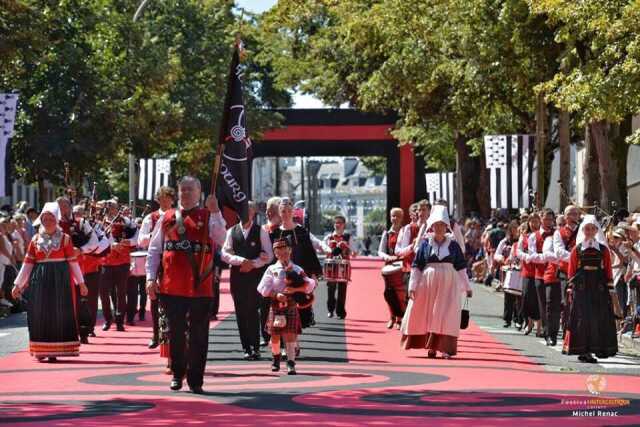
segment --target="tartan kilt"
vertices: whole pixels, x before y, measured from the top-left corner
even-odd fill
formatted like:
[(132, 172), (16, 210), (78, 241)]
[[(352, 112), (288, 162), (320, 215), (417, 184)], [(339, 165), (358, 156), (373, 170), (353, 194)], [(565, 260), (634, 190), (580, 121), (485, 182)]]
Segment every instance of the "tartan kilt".
[[(271, 304), (266, 324), (265, 329), (270, 335), (289, 334), (300, 334), (302, 331), (300, 317), (295, 303), (289, 302), (288, 306), (284, 308), (278, 308), (278, 301)], [(283, 328), (277, 328), (273, 327), (274, 316), (277, 314), (281, 314), (286, 316), (286, 326)]]

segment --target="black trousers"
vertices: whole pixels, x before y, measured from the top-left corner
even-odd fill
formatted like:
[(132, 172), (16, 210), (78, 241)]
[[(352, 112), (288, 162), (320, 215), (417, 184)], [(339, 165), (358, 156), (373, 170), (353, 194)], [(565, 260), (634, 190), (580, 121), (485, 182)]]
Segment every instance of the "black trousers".
[[(327, 300), (327, 310), (331, 313), (335, 312), (340, 317), (346, 317), (346, 312), (345, 308), (347, 288), (347, 282), (327, 282), (328, 293)], [(336, 296), (336, 289), (337, 291), (337, 299)]]
[(115, 307), (115, 322), (121, 325), (124, 321), (124, 316), (126, 308), (126, 301), (127, 281), (129, 274), (130, 264), (116, 266), (103, 266), (102, 274), (102, 278), (100, 282), (100, 298), (102, 306), (103, 315), (105, 322), (113, 322), (114, 317), (112, 311), (110, 301), (110, 297), (115, 293), (114, 303)]
[(538, 297), (540, 311), (544, 335), (551, 338), (556, 338), (560, 327), (560, 318), (562, 298), (561, 286), (560, 283), (544, 284), (542, 280), (536, 279), (536, 290)]
[[(88, 327), (88, 333), (93, 331), (95, 327), (97, 315), (98, 304), (98, 300), (100, 292), (100, 283), (101, 275), (99, 271), (92, 273), (88, 273), (84, 275), (84, 280), (89, 292), (87, 298), (87, 304), (90, 314), (90, 321)], [(81, 333), (83, 332), (81, 329)]]
[(504, 295), (504, 299), (503, 320), (508, 323), (514, 321), (517, 323), (522, 323), (520, 313), (521, 297), (511, 293), (505, 292)]
[(258, 350), (260, 334), (259, 331), (260, 326), (259, 305), (257, 287), (260, 279), (254, 274), (250, 275), (235, 276), (230, 285), (230, 289), (234, 304), (237, 323), (242, 347), (245, 351)]
[(129, 276), (127, 282), (127, 307), (126, 312), (128, 321), (133, 321), (136, 314), (140, 311), (146, 310), (146, 302), (147, 298), (146, 293), (145, 280), (145, 276)]
[[(211, 298), (191, 298), (164, 294), (160, 296), (161, 302), (165, 308), (169, 327), (169, 339), (171, 366), (174, 378), (182, 379), (186, 372), (188, 385), (192, 387), (202, 386), (208, 350), (209, 315), (210, 311)], [(188, 334), (189, 341), (187, 346), (184, 334)]]

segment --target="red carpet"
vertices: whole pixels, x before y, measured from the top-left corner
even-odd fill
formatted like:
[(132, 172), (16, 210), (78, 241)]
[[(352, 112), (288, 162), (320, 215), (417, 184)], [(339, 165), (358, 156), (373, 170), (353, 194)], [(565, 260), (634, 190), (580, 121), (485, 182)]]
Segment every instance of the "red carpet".
[[(548, 372), (534, 360), (499, 342), (474, 324), (460, 335), (459, 355), (451, 360), (427, 359), (424, 351), (404, 351), (400, 349), (398, 331), (385, 329), (388, 313), (382, 297), (383, 286), (377, 261), (357, 260), (354, 265), (354, 282), (349, 286), (345, 330), (337, 319), (325, 320), (324, 297), (319, 295), (316, 305), (317, 326), (304, 331), (303, 357), (298, 364), (298, 377), (271, 373), (268, 360), (248, 363), (219, 352), (223, 344), (238, 348), (230, 320), (213, 323), (210, 356), (205, 382), (206, 395), (195, 396), (186, 392), (173, 393), (168, 390), (169, 377), (163, 374), (165, 360), (159, 358), (157, 351), (146, 348), (150, 333), (148, 321), (123, 332), (100, 332), (90, 345), (82, 346), (79, 359), (61, 359), (58, 363), (36, 363), (25, 351), (0, 359), (0, 424), (19, 425), (101, 426), (124, 425), (279, 425), (470, 425), (477, 426), (522, 425), (638, 425), (640, 377), (620, 375), (606, 375), (607, 386), (599, 405), (619, 412), (617, 417), (574, 417), (572, 410), (586, 410), (595, 401), (586, 388), (587, 375)], [(230, 295), (224, 292), (221, 307), (221, 320), (233, 312)], [(346, 346), (347, 364), (336, 354), (343, 351)], [(612, 402), (617, 396), (630, 402)]]

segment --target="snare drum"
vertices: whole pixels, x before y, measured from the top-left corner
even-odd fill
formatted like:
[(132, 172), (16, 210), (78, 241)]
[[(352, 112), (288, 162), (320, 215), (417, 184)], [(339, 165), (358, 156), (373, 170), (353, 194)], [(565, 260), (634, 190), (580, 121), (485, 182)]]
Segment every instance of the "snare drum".
[(325, 280), (330, 282), (335, 280), (338, 273), (338, 260), (333, 258), (328, 258), (324, 260), (323, 271), (323, 276)]
[(522, 295), (522, 290), (523, 282), (522, 277), (519, 270), (512, 269), (508, 269), (505, 274), (504, 283), (503, 288), (505, 293), (508, 293), (520, 296)]
[(402, 261), (398, 261), (385, 265), (382, 269), (382, 275), (385, 276), (391, 276), (397, 274), (398, 272), (402, 272)]
[(145, 267), (147, 255), (147, 251), (137, 251), (131, 253), (130, 275), (138, 277), (146, 276), (146, 269)]
[(338, 264), (337, 275), (334, 280), (336, 282), (349, 282), (351, 277), (351, 266), (349, 261), (344, 259), (338, 259)]

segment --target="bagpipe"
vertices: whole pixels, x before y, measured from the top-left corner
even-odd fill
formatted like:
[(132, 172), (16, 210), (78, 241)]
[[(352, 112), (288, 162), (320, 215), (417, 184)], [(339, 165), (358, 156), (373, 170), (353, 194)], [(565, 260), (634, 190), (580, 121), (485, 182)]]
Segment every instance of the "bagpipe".
[(285, 282), (289, 288), (295, 289), (299, 289), (299, 291), (294, 292), (290, 295), (295, 302), (298, 309), (302, 309), (307, 308), (313, 305), (315, 298), (313, 294), (307, 294), (303, 289), (306, 284), (303, 274), (298, 273), (293, 269), (285, 272)]

